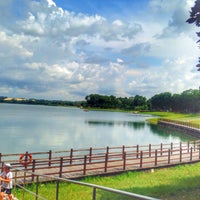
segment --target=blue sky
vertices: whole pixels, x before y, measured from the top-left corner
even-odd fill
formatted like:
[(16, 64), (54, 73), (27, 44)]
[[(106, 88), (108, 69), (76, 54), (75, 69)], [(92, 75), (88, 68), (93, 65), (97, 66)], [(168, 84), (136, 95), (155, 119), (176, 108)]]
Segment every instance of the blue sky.
[(95, 15), (97, 14), (108, 19), (125, 18), (129, 18), (132, 13), (134, 12), (133, 16), (139, 12), (142, 7), (143, 11), (148, 4), (148, 0), (141, 0), (139, 3), (138, 0), (124, 0), (126, 1), (118, 0), (81, 0), (83, 1), (77, 0), (56, 0), (56, 5), (71, 12), (79, 13), (83, 13), (87, 15)]
[(154, 95), (163, 92), (179, 93), (188, 89), (198, 89), (200, 73), (196, 71), (196, 64), (198, 60), (200, 50), (196, 43), (198, 39), (196, 35), (197, 27), (185, 23), (189, 15), (190, 9), (195, 0), (89, 0), (8, 0), (0, 2), (0, 96), (48, 99), (75, 100), (84, 100), (85, 96), (92, 93), (107, 95), (114, 95), (118, 97), (128, 97), (139, 95), (149, 98)]

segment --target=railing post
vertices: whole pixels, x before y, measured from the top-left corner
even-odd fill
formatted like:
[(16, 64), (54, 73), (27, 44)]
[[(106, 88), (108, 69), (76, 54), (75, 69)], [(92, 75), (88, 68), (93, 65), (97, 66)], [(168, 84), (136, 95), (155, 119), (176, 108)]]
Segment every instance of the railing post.
[(193, 148), (191, 146), (190, 151), (190, 161), (192, 161), (192, 152)]
[(190, 144), (188, 140), (187, 145), (187, 151), (189, 154), (189, 146)]
[(124, 155), (125, 151), (125, 146), (123, 144), (122, 149), (122, 155)]
[(157, 148), (155, 151), (155, 166), (157, 166)]
[(170, 164), (170, 156), (171, 152), (170, 154), (170, 149), (168, 149), (168, 164)]
[(139, 145), (137, 145), (136, 148), (136, 158), (138, 158), (139, 154)]
[(70, 166), (72, 164), (73, 154), (73, 148), (71, 148), (70, 153)]
[(2, 174), (3, 170), (4, 162), (3, 161), (0, 165), (1, 171), (0, 171)]
[(61, 157), (60, 160), (60, 166), (59, 177), (62, 177), (62, 173), (63, 165), (63, 157)]
[(140, 151), (140, 168), (142, 168), (143, 164), (143, 151)]
[(89, 159), (90, 164), (92, 160), (92, 147), (90, 147), (89, 157), (90, 155)]
[(49, 166), (51, 166), (52, 153), (52, 150), (49, 150)]
[(199, 147), (199, 160), (200, 158), (200, 145)]
[(160, 154), (162, 157), (163, 146), (162, 142), (160, 145)]
[(34, 158), (32, 165), (32, 173), (33, 171), (32, 176), (32, 183), (34, 181), (34, 177), (35, 175), (34, 174), (35, 170), (35, 166), (36, 160)]
[(23, 188), (24, 186), (22, 193), (22, 200), (24, 200), (24, 196), (25, 192), (24, 188), (26, 187), (26, 172), (24, 170), (23, 174), (24, 172), (24, 175), (23, 179), (24, 177), (23, 184)]
[(173, 153), (173, 143), (171, 143), (171, 156)]
[(96, 187), (93, 187), (93, 193), (92, 200), (96, 200)]
[(3, 172), (4, 161), (3, 163), (2, 161), (1, 168), (1, 172)]
[(38, 200), (38, 195), (39, 181), (39, 175), (37, 175), (36, 180), (36, 200)]
[(28, 150), (25, 154), (25, 162), (24, 160), (25, 165), (25, 169), (27, 169), (27, 165), (28, 157)]
[(57, 180), (56, 183), (56, 200), (59, 200), (59, 180)]
[(123, 155), (123, 160), (124, 158), (123, 163), (123, 170), (126, 170), (126, 152), (124, 152)]
[(17, 170), (15, 170), (14, 184), (15, 191), (14, 189), (15, 193), (14, 193), (16, 197), (16, 193), (17, 183)]
[(106, 154), (109, 154), (109, 146), (107, 146), (106, 150)]
[(108, 154), (106, 152), (105, 157), (105, 165), (104, 172), (107, 172), (108, 160)]
[(149, 144), (149, 157), (151, 157), (151, 144)]
[[(56, 200), (60, 199), (59, 198), (59, 180), (57, 180), (56, 183)], [(62, 173), (63, 163), (63, 157), (61, 157), (60, 160), (60, 166), (59, 177), (62, 177)]]
[(2, 153), (0, 153), (0, 164), (2, 161)]
[(87, 156), (85, 154), (84, 159), (84, 161), (83, 174), (86, 175), (86, 170), (87, 160)]
[(180, 148), (180, 164), (182, 161), (182, 148)]

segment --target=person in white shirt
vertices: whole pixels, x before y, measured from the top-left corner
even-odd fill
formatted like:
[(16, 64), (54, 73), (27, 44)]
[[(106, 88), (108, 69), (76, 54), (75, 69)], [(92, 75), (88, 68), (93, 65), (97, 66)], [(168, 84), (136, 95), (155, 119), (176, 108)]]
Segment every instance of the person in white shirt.
[(5, 164), (3, 168), (3, 172), (0, 175), (0, 181), (2, 181), (1, 190), (0, 196), (0, 200), (3, 200), (6, 193), (8, 195), (9, 199), (9, 200), (13, 200), (13, 197), (11, 193), (13, 187), (12, 180), (13, 176), (11, 170), (10, 172), (11, 166), (8, 162), (7, 164)]

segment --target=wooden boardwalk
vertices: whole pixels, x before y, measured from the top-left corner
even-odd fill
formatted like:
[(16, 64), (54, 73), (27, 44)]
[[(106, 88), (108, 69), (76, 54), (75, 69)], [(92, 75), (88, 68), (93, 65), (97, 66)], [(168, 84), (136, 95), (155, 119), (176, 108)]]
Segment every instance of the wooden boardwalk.
[[(10, 162), (13, 168), (14, 178), (17, 183), (27, 182), (36, 182), (36, 179), (40, 181), (50, 181), (54, 178), (43, 177), (42, 175), (48, 175), (52, 177), (59, 177), (72, 179), (81, 178), (86, 176), (103, 175), (107, 175), (119, 173), (127, 171), (144, 170), (171, 166), (181, 164), (198, 162), (200, 161), (199, 140), (185, 143), (176, 143), (152, 145), (151, 144), (142, 146), (137, 145), (133, 146), (110, 147), (95, 149), (91, 148), (87, 149), (74, 150), (54, 152), (50, 151), (49, 152), (25, 153), (23, 162), (19, 161), (20, 154), (13, 154), (1, 155), (1, 163)], [(30, 153), (33, 159), (27, 167), (22, 164), (28, 161)], [(25, 170), (27, 171), (25, 173), (19, 170)]]

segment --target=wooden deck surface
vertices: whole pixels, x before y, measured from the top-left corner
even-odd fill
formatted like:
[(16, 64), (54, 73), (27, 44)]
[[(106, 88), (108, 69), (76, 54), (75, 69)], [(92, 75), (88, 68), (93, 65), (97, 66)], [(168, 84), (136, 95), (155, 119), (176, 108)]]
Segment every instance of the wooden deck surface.
[[(15, 180), (20, 179), (21, 181), (26, 177), (25, 179), (29, 181), (35, 182), (38, 175), (39, 175), (41, 181), (48, 181), (53, 179), (51, 177), (50, 179), (42, 177), (42, 175), (46, 175), (72, 179), (86, 177), (86, 176), (103, 175), (107, 175), (119, 173), (127, 171), (141, 170), (154, 169), (156, 168), (173, 166), (179, 164), (192, 163), (200, 161), (200, 152), (195, 143), (195, 146), (181, 143), (178, 147), (173, 145), (173, 149), (165, 149), (162, 144), (162, 151), (158, 149), (151, 150), (151, 152), (143, 150), (136, 152), (113, 153), (101, 155), (85, 156), (81, 158), (75, 158), (71, 161), (68, 157), (62, 157), (54, 159), (51, 159), (51, 164), (49, 164), (49, 160), (34, 160), (34, 165), (32, 162), (26, 169), (26, 174), (15, 169), (13, 163), (13, 171), (15, 171)], [(24, 169), (25, 167), (20, 168)]]

